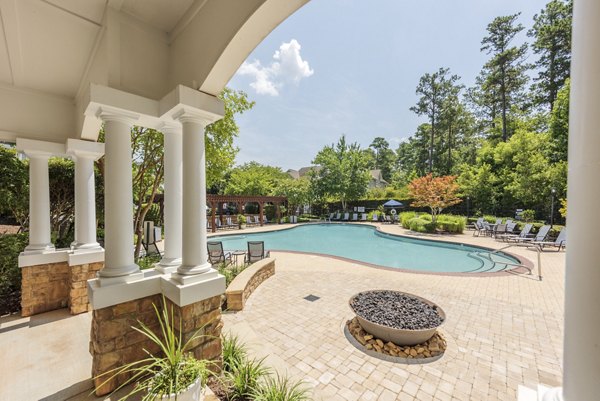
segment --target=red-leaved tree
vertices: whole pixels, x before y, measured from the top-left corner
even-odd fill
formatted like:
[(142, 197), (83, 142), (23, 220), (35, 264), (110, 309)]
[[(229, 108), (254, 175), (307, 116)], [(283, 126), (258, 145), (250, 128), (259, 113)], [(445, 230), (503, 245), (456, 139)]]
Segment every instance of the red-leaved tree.
[(431, 173), (426, 176), (414, 179), (408, 184), (409, 194), (413, 199), (412, 206), (419, 207), (429, 207), (431, 211), (432, 222), (435, 223), (438, 215), (442, 212), (443, 209), (461, 202), (461, 200), (458, 196), (459, 185), (456, 182), (456, 176), (450, 176), (434, 177)]

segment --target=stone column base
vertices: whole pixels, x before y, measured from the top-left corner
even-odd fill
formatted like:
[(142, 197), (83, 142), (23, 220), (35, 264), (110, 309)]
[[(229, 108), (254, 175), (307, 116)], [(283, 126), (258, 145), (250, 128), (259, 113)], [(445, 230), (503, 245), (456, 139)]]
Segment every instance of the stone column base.
[(193, 353), (196, 358), (209, 360), (214, 362), (216, 371), (220, 370), (222, 364), (220, 335), (222, 326), (220, 304), (220, 295), (181, 307), (160, 295), (154, 295), (94, 310), (91, 331), (90, 352), (93, 358), (92, 373), (97, 396), (107, 395), (130, 377), (122, 375), (107, 382), (111, 374), (101, 377), (97, 376), (132, 362), (147, 358), (144, 348), (154, 354), (158, 352), (158, 347), (141, 334), (134, 330), (132, 326), (139, 327), (138, 320), (158, 333), (158, 320), (153, 305), (157, 306), (160, 312), (164, 306), (163, 298), (170, 315), (172, 309), (174, 317), (174, 326), (178, 328), (182, 326), (184, 341), (191, 337), (198, 329), (203, 328), (199, 333), (203, 336), (194, 343), (189, 351)]

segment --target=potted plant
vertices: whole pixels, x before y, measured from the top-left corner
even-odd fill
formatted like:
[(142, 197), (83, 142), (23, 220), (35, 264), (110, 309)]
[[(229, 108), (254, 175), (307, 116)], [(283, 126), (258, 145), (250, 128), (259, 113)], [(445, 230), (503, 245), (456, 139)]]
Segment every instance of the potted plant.
[(239, 229), (243, 229), (246, 228), (246, 223), (247, 221), (245, 216), (241, 214), (238, 214), (237, 216), (237, 220), (239, 228)]
[(148, 357), (142, 360), (130, 363), (118, 368), (109, 371), (99, 376), (108, 376), (108, 378), (101, 386), (123, 374), (127, 374), (131, 377), (113, 391), (115, 392), (132, 383), (136, 383), (132, 390), (119, 400), (126, 400), (133, 395), (144, 393), (142, 401), (162, 400), (179, 401), (202, 401), (204, 397), (204, 384), (210, 372), (208, 368), (209, 361), (197, 359), (189, 352), (192, 344), (201, 337), (200, 332), (202, 328), (197, 331), (185, 342), (183, 342), (181, 320), (177, 332), (174, 327), (173, 307), (169, 313), (164, 297), (162, 312), (153, 304), (160, 328), (157, 333), (138, 320), (140, 327), (131, 327), (158, 346), (160, 354), (154, 355), (146, 350)]

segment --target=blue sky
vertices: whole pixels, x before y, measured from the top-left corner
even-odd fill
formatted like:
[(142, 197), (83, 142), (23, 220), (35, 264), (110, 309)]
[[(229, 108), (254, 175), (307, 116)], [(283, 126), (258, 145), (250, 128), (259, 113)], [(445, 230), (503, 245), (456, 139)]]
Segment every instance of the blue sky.
[[(252, 110), (237, 118), (241, 135), (235, 142), (241, 149), (236, 159), (237, 164), (254, 161), (287, 169), (308, 166), (316, 154), (323, 146), (337, 141), (343, 133), (349, 140), (367, 148), (375, 136), (385, 137), (394, 150), (403, 139), (412, 135), (419, 124), (426, 121), (409, 110), (417, 101), (415, 89), (419, 79), (425, 72), (433, 72), (440, 67), (449, 67), (452, 73), (461, 76), (463, 85), (471, 86), (489, 56), (480, 52), (480, 42), (486, 33), (485, 28), (495, 17), (521, 12), (520, 21), (528, 31), (532, 24), (532, 17), (545, 6), (546, 0), (312, 0), (273, 31), (251, 54), (229, 83), (230, 88), (245, 90), (256, 104)], [(517, 40), (518, 45), (527, 38), (524, 32)]]

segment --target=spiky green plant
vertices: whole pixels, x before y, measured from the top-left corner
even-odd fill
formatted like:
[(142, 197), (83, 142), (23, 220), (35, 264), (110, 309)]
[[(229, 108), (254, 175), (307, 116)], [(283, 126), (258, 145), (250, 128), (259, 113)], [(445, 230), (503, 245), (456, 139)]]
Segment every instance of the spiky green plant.
[(249, 399), (258, 386), (261, 380), (270, 374), (270, 370), (263, 364), (263, 359), (259, 360), (254, 359), (250, 360), (244, 359), (241, 363), (234, 365), (232, 371), (224, 371), (224, 383), (228, 391), (228, 398), (233, 401)]
[(308, 388), (302, 386), (305, 384), (302, 382), (292, 382), (289, 378), (280, 376), (277, 373), (276, 377), (269, 376), (265, 378), (263, 383), (257, 387), (256, 387), (251, 396), (254, 401), (306, 401), (310, 400)]
[(237, 336), (232, 334), (222, 336), (223, 370), (227, 372), (232, 372), (235, 366), (239, 366), (241, 364), (246, 360), (247, 356), (247, 351), (243, 344), (242, 345)]
[(142, 360), (133, 362), (109, 371), (97, 377), (109, 377), (99, 386), (101, 387), (121, 374), (127, 374), (131, 377), (113, 391), (115, 392), (132, 383), (136, 383), (132, 390), (118, 401), (125, 400), (138, 393), (145, 393), (142, 399), (144, 401), (152, 401), (171, 394), (177, 394), (186, 389), (199, 378), (204, 382), (210, 372), (209, 367), (210, 361), (198, 360), (188, 353), (192, 345), (196, 340), (205, 336), (200, 334), (204, 326), (195, 332), (187, 341), (183, 341), (183, 332), (180, 319), (178, 330), (175, 330), (173, 306), (168, 312), (167, 304), (163, 296), (163, 307), (161, 311), (153, 304), (160, 328), (159, 333), (155, 332), (143, 323), (138, 320), (139, 327), (131, 327), (143, 335), (153, 343), (157, 345), (162, 356), (155, 355), (144, 349), (148, 357)]

